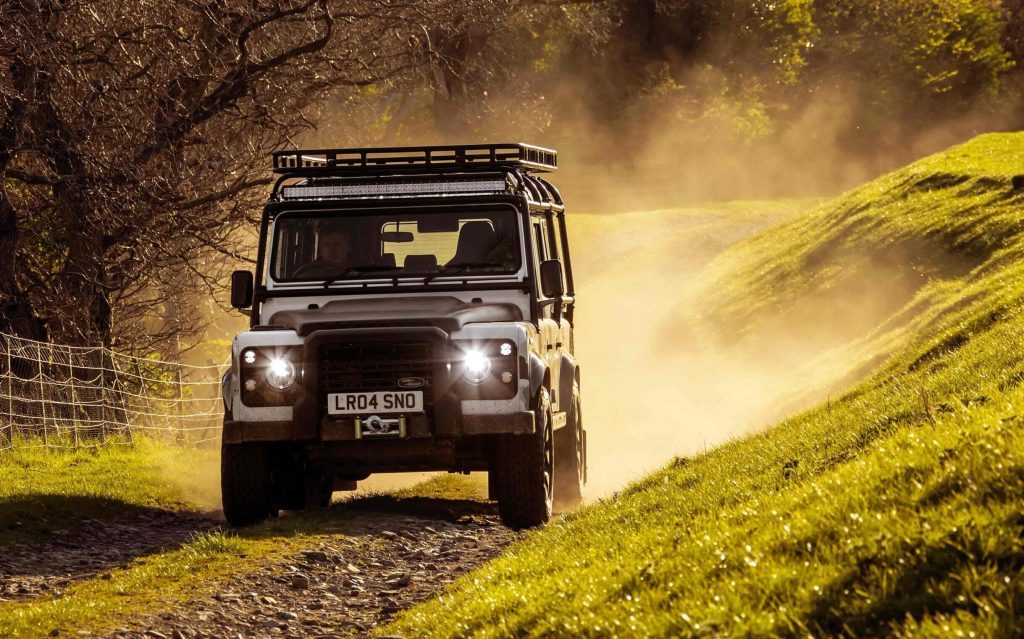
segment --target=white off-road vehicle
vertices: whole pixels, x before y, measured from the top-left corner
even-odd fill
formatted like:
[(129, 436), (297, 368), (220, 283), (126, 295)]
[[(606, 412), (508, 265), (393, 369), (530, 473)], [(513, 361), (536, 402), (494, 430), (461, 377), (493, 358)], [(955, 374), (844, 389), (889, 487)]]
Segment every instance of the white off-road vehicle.
[(232, 370), (224, 377), (222, 492), (225, 515), (232, 525), (246, 525), (274, 515), (281, 509), (294, 510), (327, 504), (334, 490), (352, 489), (370, 474), (413, 471), (488, 472), (490, 491), (506, 524), (519, 528), (543, 524), (555, 509), (577, 505), (586, 477), (586, 438), (581, 418), (580, 373), (573, 350), (573, 280), (563, 202), (556, 188), (537, 175), (556, 170), (557, 152), (523, 143), (462, 146), (282, 151), (272, 157), (278, 179), (262, 215), (255, 272), (237, 271), (232, 276), (232, 305), (251, 315), (251, 329), (236, 336), (232, 349)]

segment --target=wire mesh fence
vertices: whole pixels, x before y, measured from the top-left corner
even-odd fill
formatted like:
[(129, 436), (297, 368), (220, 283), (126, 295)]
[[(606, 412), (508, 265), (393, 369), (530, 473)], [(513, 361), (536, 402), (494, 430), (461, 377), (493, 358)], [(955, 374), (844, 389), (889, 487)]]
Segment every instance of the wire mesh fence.
[(110, 443), (131, 443), (138, 433), (194, 445), (216, 441), (220, 433), (222, 410), (220, 379), (230, 364), (197, 366), (126, 354), (100, 347), (76, 347), (38, 342), (0, 333), (0, 449), (16, 446), (73, 447), (95, 447)]

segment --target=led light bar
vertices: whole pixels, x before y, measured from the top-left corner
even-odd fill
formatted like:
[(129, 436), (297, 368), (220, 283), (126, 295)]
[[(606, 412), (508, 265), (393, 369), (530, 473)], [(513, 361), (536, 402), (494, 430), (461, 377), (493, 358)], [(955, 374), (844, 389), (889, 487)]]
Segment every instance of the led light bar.
[(384, 183), (376, 184), (348, 184), (321, 186), (287, 186), (282, 189), (282, 196), (286, 199), (307, 199), (349, 197), (405, 197), (423, 195), (478, 195), (499, 194), (508, 192), (508, 183), (504, 180), (477, 180), (473, 181)]

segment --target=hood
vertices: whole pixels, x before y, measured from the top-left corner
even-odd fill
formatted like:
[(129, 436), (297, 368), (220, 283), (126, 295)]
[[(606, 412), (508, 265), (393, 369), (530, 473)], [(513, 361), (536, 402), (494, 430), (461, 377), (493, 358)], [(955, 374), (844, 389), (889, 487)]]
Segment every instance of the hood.
[(469, 323), (502, 322), (522, 321), (522, 314), (516, 305), (508, 303), (466, 303), (456, 298), (447, 296), (401, 297), (394, 296), (368, 299), (348, 300), (334, 300), (317, 308), (279, 311), (269, 318), (268, 324), (292, 329), (304, 337), (317, 330), (366, 326), (435, 326), (449, 333), (457, 330)]

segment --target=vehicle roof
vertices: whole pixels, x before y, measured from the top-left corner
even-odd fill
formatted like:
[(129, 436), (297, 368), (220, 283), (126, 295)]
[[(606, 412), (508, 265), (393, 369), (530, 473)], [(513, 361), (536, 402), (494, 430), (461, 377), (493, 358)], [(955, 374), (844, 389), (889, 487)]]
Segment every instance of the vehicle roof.
[(555, 171), (557, 167), (557, 151), (520, 143), (474, 145), (278, 151), (273, 154), (273, 170), (279, 177), (270, 196), (271, 201), (288, 202), (413, 199), (418, 198), (445, 198), (497, 195), (516, 195), (524, 197), (533, 209), (561, 210), (563, 203), (558, 190), (547, 181), (532, 174)]

